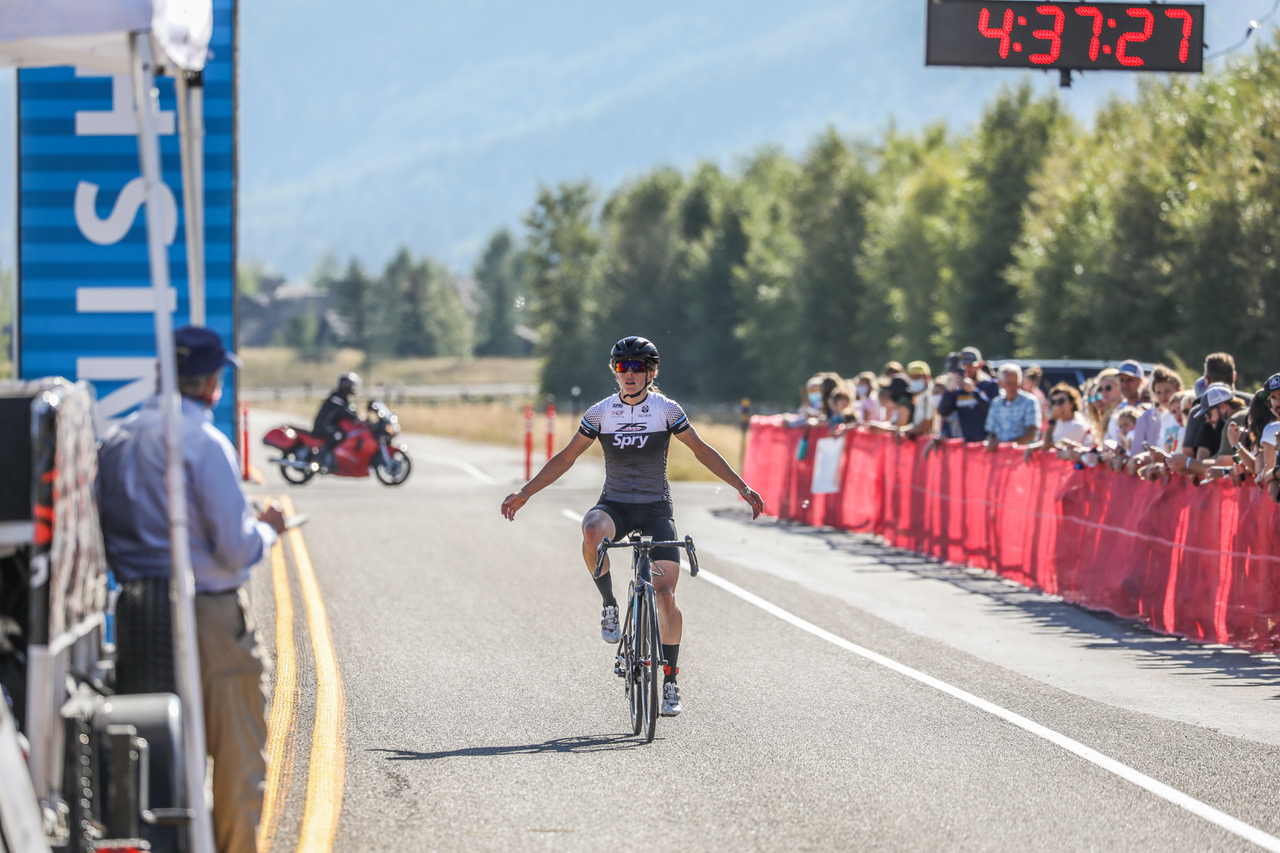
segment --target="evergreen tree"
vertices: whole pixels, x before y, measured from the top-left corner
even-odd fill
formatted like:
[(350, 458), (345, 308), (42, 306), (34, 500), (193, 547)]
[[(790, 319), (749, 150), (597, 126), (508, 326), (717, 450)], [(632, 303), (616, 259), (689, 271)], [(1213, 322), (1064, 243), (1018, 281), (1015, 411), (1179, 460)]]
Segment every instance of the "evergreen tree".
[(528, 230), (525, 254), (531, 298), (531, 311), (541, 337), (539, 352), (544, 358), (540, 382), (543, 391), (564, 398), (574, 386), (582, 387), (584, 396), (608, 393), (608, 379), (600, 368), (606, 356), (593, 346), (592, 333), (597, 308), (599, 251), (602, 241), (595, 222), (596, 191), (588, 182), (560, 184), (555, 190), (540, 186), (535, 204), (524, 220)]
[(874, 181), (866, 163), (867, 151), (850, 147), (830, 127), (812, 146), (802, 164), (796, 199), (795, 231), (802, 248), (796, 275), (798, 330), (795, 353), (809, 371), (836, 369), (851, 375), (855, 367), (882, 358), (886, 346), (883, 322), (885, 304), (862, 277), (858, 263), (863, 253), (868, 225), (868, 208), (875, 196)]
[(937, 358), (956, 346), (943, 299), (951, 284), (955, 242), (954, 224), (959, 182), (956, 153), (941, 124), (928, 128), (920, 140), (890, 133), (881, 149), (877, 182), (879, 190), (871, 212), (866, 243), (857, 267), (863, 280), (874, 283), (877, 298), (883, 300), (887, 308), (880, 333), (888, 336), (880, 358), (891, 357), (898, 360), (925, 359), (936, 364)]
[(777, 150), (767, 149), (758, 152), (749, 162), (741, 183), (742, 225), (746, 246), (742, 264), (735, 268), (734, 283), (736, 301), (742, 308), (742, 316), (733, 333), (744, 356), (738, 369), (744, 380), (746, 397), (769, 400), (789, 400), (811, 370), (795, 357), (798, 334), (798, 299), (795, 284), (797, 267), (803, 252), (793, 228), (794, 211), (792, 204), (799, 178), (799, 167)]
[(520, 313), (516, 300), (524, 298), (524, 260), (521, 250), (510, 232), (504, 228), (493, 234), (473, 272), (479, 288), (479, 302), (475, 324), (476, 334), (475, 354), (490, 356), (513, 356), (522, 352), (522, 343), (516, 336), (515, 331)]
[(954, 347), (974, 343), (993, 355), (1014, 353), (1013, 320), (1018, 311), (1017, 290), (1005, 277), (1013, 258), (1013, 248), (1022, 234), (1022, 213), (1055, 135), (1062, 132), (1066, 121), (1056, 97), (1034, 98), (1029, 80), (1025, 80), (1014, 89), (1003, 88), (994, 102), (984, 112), (975, 136), (961, 143), (964, 153), (964, 183), (956, 198), (957, 246), (950, 264), (954, 273), (946, 306), (949, 337), (958, 342)]
[(418, 273), (426, 283), (423, 324), (432, 347), (431, 355), (461, 358), (471, 356), (474, 350), (474, 320), (467, 311), (459, 294), (453, 274), (444, 266), (429, 259), (424, 259), (417, 265)]
[(319, 281), (329, 292), (333, 309), (346, 325), (350, 341), (353, 346), (367, 351), (371, 349), (374, 337), (380, 336), (382, 330), (373, 328), (376, 305), (375, 283), (365, 271), (358, 260), (352, 259), (341, 274), (330, 273)]
[(604, 238), (601, 269), (600, 308), (593, 341), (599, 363), (613, 342), (632, 334), (652, 339), (662, 357), (662, 389), (685, 397), (692, 389), (695, 369), (685, 344), (691, 339), (684, 274), (684, 260), (680, 233), (679, 206), (684, 191), (682, 175), (670, 168), (657, 170), (616, 192), (605, 205), (601, 217)]
[(712, 164), (702, 164), (689, 179), (678, 213), (683, 256), (682, 266), (683, 300), (691, 332), (680, 348), (687, 356), (687, 379), (696, 398), (711, 401), (734, 401), (753, 391), (749, 371), (744, 370), (745, 351), (735, 331), (747, 319), (740, 289), (735, 287), (736, 276), (745, 264), (749, 243), (744, 226), (746, 211), (739, 186)]

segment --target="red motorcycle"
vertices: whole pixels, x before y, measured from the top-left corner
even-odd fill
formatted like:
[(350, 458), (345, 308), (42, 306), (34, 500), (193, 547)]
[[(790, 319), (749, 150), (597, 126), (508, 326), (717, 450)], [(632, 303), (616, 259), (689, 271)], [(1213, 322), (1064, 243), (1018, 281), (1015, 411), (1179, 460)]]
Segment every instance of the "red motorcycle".
[(268, 460), (278, 465), (285, 480), (294, 485), (304, 484), (317, 474), (327, 473), (343, 477), (368, 477), (370, 470), (386, 485), (399, 485), (408, 478), (411, 468), (407, 446), (392, 444), (400, 429), (397, 417), (378, 401), (370, 401), (368, 408), (368, 418), (364, 421), (348, 420), (340, 424), (344, 437), (333, 449), (333, 470), (325, 472), (320, 467), (321, 455), (326, 444), (325, 439), (308, 431), (288, 425), (277, 426), (264, 436), (263, 444), (281, 451), (281, 456)]

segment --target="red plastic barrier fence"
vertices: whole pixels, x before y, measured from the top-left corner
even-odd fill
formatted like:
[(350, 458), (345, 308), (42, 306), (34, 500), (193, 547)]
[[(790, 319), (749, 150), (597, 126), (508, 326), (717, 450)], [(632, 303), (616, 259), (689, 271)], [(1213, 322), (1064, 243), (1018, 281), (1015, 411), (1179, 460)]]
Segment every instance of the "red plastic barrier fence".
[(983, 446), (945, 440), (926, 456), (924, 441), (897, 441), (892, 436), (855, 429), (846, 433), (837, 494), (816, 495), (811, 492), (816, 441), (829, 434), (825, 428), (790, 428), (777, 418), (753, 418), (743, 476), (762, 495), (768, 513), (784, 519), (881, 535), (889, 545), (924, 553), (950, 562), (983, 568), (1081, 605), (1140, 620), (1157, 631), (1259, 651), (1280, 651), (1280, 508), (1262, 491), (1221, 481), (1200, 488), (1181, 478), (1170, 484), (1150, 483), (1103, 468), (1079, 469), (1043, 453), (1027, 463), (1021, 450), (1005, 447), (989, 454)]

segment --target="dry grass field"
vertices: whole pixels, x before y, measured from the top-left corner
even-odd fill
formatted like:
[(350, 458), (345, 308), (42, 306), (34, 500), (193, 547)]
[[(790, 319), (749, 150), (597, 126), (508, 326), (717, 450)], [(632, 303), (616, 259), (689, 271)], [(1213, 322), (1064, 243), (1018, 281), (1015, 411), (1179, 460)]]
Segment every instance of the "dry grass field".
[[(395, 406), (395, 410), (406, 432), (445, 436), (492, 444), (524, 447), (524, 406), (516, 403), (448, 403), (406, 403)], [(739, 470), (743, 434), (737, 427), (694, 420), (695, 427), (705, 440), (720, 451), (735, 469)], [(672, 440), (668, 465), (669, 479), (676, 481), (711, 481), (715, 479), (679, 440)], [(281, 401), (263, 405), (272, 409), (291, 413), (299, 424), (309, 422), (320, 405), (317, 401)], [(535, 468), (546, 460), (546, 417), (541, 408), (535, 414), (533, 439)], [(557, 452), (566, 444), (577, 427), (579, 416), (561, 413), (556, 417), (554, 447)], [(598, 457), (601, 453), (598, 443), (588, 453)]]
[(329, 359), (320, 362), (303, 360), (291, 349), (282, 347), (243, 348), (238, 353), (245, 363), (240, 378), (243, 388), (295, 387), (310, 384), (319, 394), (331, 387), (342, 372), (357, 371), (366, 385), (398, 384), (423, 385), (512, 383), (536, 383), (539, 363), (536, 359), (492, 358), (413, 358), (382, 361), (366, 364), (363, 351), (348, 349), (339, 350)]

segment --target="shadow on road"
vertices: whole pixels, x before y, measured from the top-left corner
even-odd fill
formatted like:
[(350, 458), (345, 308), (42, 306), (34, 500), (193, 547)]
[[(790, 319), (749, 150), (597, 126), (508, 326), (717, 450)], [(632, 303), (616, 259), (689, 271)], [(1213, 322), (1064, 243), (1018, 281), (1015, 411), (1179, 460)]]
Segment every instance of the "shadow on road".
[(536, 744), (474, 747), (433, 752), (421, 752), (399, 749), (373, 748), (368, 751), (385, 753), (388, 761), (407, 761), (430, 760), (454, 757), (486, 757), (508, 755), (564, 754), (569, 753), (575, 754), (608, 751), (626, 750), (644, 746), (644, 742), (632, 735), (613, 735), (564, 737)]
[[(830, 550), (853, 557), (873, 558), (889, 571), (907, 571), (922, 579), (946, 582), (971, 594), (983, 596), (1000, 608), (1014, 609), (1035, 621), (1042, 631), (1075, 637), (1088, 649), (1125, 649), (1142, 654), (1141, 667), (1199, 674), (1210, 673), (1223, 687), (1280, 686), (1280, 660), (1234, 648), (1200, 644), (1185, 638), (1157, 633), (1139, 622), (1102, 611), (1094, 611), (1003, 578), (986, 570), (946, 563), (912, 552), (888, 547), (873, 536), (824, 527), (820, 528), (779, 520), (775, 524), (787, 533), (823, 542)], [(723, 520), (744, 523), (752, 521), (749, 510), (734, 508), (713, 510), (711, 514)], [(1280, 693), (1270, 698), (1280, 702)]]

